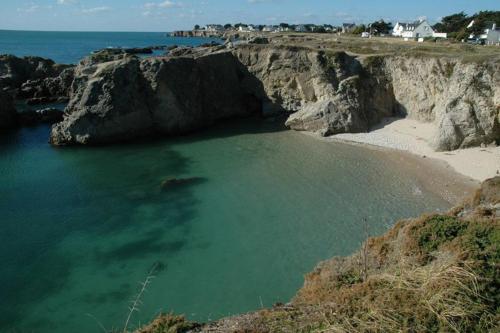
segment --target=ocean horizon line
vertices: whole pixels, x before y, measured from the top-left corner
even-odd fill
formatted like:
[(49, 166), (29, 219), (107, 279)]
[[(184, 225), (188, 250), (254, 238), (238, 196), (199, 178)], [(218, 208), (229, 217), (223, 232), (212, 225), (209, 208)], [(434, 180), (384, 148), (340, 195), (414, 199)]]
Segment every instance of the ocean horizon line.
[(21, 29), (6, 29), (0, 28), (0, 31), (15, 32), (47, 32), (68, 33), (88, 33), (86, 32), (93, 33), (170, 33), (173, 31), (114, 31), (92, 30), (33, 30), (29, 29), (25, 30)]

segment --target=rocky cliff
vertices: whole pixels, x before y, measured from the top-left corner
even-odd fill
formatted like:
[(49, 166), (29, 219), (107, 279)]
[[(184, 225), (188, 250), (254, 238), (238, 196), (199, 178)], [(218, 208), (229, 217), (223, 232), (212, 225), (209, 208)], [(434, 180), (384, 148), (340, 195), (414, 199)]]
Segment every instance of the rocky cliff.
[(85, 61), (76, 69), (74, 81), (71, 90), (72, 97), (66, 110), (67, 114), (64, 121), (54, 126), (51, 135), (51, 142), (56, 145), (67, 144), (95, 144), (119, 141), (158, 134), (169, 135), (184, 133), (206, 126), (220, 119), (246, 116), (260, 112), (259, 81), (253, 81), (246, 68), (227, 50), (211, 50), (211, 52), (192, 53), (188, 56), (141, 59), (135, 57), (127, 56), (117, 60), (99, 63)]
[[(93, 143), (110, 142), (151, 134), (177, 134), (205, 126), (218, 119), (253, 113), (267, 114), (291, 113), (286, 123), (291, 129), (319, 132), (323, 135), (350, 132), (365, 132), (378, 123), (382, 117), (401, 115), (435, 123), (437, 129), (433, 145), (438, 150), (449, 150), (500, 141), (500, 104), (499, 63), (494, 61), (480, 64), (433, 57), (399, 56), (356, 56), (341, 52), (271, 44), (249, 44), (233, 46), (191, 49), (187, 52), (172, 51), (170, 56), (154, 59), (118, 61), (96, 65), (85, 60), (79, 67), (72, 89), (72, 97), (65, 120), (52, 131), (53, 144)], [(120, 130), (113, 127), (121, 127), (122, 120), (131, 123)], [(131, 75), (126, 81), (121, 79), (128, 70)], [(129, 96), (135, 97), (125, 104)]]
[(53, 60), (37, 57), (27, 57), (21, 58), (11, 55), (0, 55), (0, 90), (7, 90), (14, 98), (21, 99), (27, 99), (30, 104), (34, 104), (50, 102), (67, 99), (69, 95), (69, 88), (73, 80), (74, 66), (70, 65), (56, 64)]
[(401, 113), (415, 119), (435, 123), (437, 128), (433, 145), (436, 150), (450, 150), (486, 144), (500, 140), (500, 62), (468, 63), (456, 59), (438, 58), (404, 57), (388, 57), (383, 60), (382, 64), (393, 85), (393, 91)]
[(285, 123), (294, 130), (318, 131), (325, 135), (340, 133), (366, 131), (383, 117), (391, 115), (395, 112), (396, 108), (390, 82), (380, 77), (376, 77), (367, 72), (358, 59), (343, 52), (332, 52), (312, 50), (305, 48), (253, 45), (243, 45), (234, 49), (234, 54), (262, 83), (269, 101), (267, 109), (277, 109), (293, 113)]

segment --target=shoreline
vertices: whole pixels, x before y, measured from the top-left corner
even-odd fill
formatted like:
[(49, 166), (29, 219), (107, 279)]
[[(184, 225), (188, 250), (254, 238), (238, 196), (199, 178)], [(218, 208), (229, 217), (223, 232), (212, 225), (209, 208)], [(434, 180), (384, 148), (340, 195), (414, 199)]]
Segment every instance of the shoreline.
[(341, 142), (347, 142), (385, 148), (398, 151), (405, 151), (417, 156), (439, 160), (444, 162), (456, 172), (466, 177), (473, 179), (479, 183), (485, 180), (499, 175), (500, 171), (500, 147), (496, 146), (467, 148), (450, 151), (437, 152), (433, 150), (429, 144), (436, 130), (435, 126), (430, 123), (426, 123), (411, 119), (390, 117), (392, 118), (386, 118), (376, 127), (371, 131), (367, 133), (355, 133), (337, 134), (324, 139)]
[[(305, 131), (301, 133), (322, 141), (359, 146), (367, 149), (380, 151), (386, 154), (386, 157), (403, 168), (411, 169), (416, 176), (419, 184), (428, 191), (435, 193), (452, 205), (457, 205), (476, 191), (482, 181), (496, 176), (496, 168), (500, 168), (500, 147), (476, 148), (461, 149), (449, 152), (435, 152), (427, 143), (424, 138), (403, 134), (408, 136), (407, 140), (398, 141), (398, 135), (393, 135), (394, 127), (398, 128), (417, 125), (415, 130), (419, 130), (421, 126), (432, 127), (432, 125), (409, 119), (391, 118), (382, 122), (380, 127), (368, 133), (355, 133), (339, 134), (328, 137), (323, 137), (316, 133)], [(420, 150), (415, 148), (414, 141), (418, 142)], [(386, 128), (389, 123), (392, 127)]]

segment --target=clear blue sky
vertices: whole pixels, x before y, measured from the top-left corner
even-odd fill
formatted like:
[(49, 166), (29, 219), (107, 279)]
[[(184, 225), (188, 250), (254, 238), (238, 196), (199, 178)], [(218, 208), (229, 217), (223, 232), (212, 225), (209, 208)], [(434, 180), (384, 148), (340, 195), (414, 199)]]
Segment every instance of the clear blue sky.
[(471, 14), (480, 10), (500, 10), (500, 0), (421, 0), (417, 1), (373, 0), (209, 0), (0, 0), (0, 29), (36, 30), (93, 31), (170, 31), (180, 29), (189, 29), (195, 24), (244, 22), (258, 24), (273, 24), (282, 22), (297, 23), (320, 23), (339, 24), (346, 22), (366, 23), (377, 19), (410, 21), (425, 16), (433, 23), (445, 15), (461, 11)]

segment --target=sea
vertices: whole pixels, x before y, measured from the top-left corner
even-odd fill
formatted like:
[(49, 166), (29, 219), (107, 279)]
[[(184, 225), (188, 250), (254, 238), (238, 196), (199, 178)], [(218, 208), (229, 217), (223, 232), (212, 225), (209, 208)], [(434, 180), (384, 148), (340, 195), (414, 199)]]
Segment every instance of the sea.
[[(0, 332), (32, 332), (49, 333), (123, 331), (131, 302), (136, 300), (142, 283), (148, 281), (146, 292), (139, 297), (138, 310), (132, 313), (129, 330), (139, 327), (161, 313), (175, 312), (200, 323), (289, 301), (303, 283), (305, 274), (321, 261), (332, 257), (349, 255), (359, 248), (366, 236), (381, 234), (399, 219), (449, 208), (449, 203), (420, 185), (414, 173), (383, 152), (362, 147), (323, 141), (285, 128), (281, 119), (247, 119), (222, 123), (193, 135), (101, 147), (53, 147), (48, 144), (50, 127), (43, 124), (0, 134)], [(0, 31), (0, 53), (48, 57), (62, 63), (75, 63), (94, 50), (106, 47), (140, 47), (152, 45), (198, 45), (207, 39), (173, 38), (161, 33), (34, 32)], [(191, 180), (176, 186), (163, 186), (168, 179)]]

